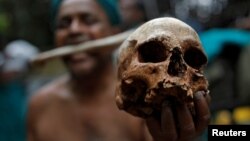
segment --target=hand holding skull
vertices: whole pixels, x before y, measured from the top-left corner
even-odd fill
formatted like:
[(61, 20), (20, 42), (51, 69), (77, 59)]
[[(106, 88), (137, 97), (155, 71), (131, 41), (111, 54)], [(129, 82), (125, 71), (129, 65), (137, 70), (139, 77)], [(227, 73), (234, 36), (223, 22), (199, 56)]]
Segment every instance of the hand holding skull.
[(178, 19), (172, 18), (159, 18), (150, 21), (137, 28), (123, 43), (119, 49), (118, 60), (118, 72), (116, 92), (116, 101), (118, 108), (127, 112), (135, 116), (145, 118), (150, 132), (156, 141), (167, 140), (189, 140), (201, 133), (207, 126), (210, 116), (208, 99), (210, 98), (208, 92), (208, 82), (203, 73), (203, 70), (207, 62), (207, 58), (205, 54), (198, 36), (194, 29)]

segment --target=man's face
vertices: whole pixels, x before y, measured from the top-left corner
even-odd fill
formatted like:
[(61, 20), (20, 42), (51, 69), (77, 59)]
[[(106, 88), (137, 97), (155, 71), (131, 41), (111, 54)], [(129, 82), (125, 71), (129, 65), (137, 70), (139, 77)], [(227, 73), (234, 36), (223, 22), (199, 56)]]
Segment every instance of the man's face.
[(132, 26), (136, 25), (142, 22), (143, 22), (144, 18), (144, 14), (142, 10), (142, 9), (139, 8), (137, 2), (139, 0), (120, 0), (120, 1), (119, 5), (120, 3), (121, 14), (125, 23), (128, 24), (132, 24)]
[[(103, 10), (98, 3), (94, 0), (64, 0), (62, 3), (58, 13), (57, 19), (57, 23), (55, 35), (55, 42), (57, 47), (68, 45), (77, 44), (90, 40), (98, 39), (104, 37), (108, 36), (112, 34), (112, 30), (107, 16)], [(86, 52), (82, 52), (68, 56), (65, 56), (63, 59), (67, 67), (72, 74), (77, 77), (82, 77), (90, 75), (98, 71), (103, 63), (103, 60), (106, 60), (102, 54)]]

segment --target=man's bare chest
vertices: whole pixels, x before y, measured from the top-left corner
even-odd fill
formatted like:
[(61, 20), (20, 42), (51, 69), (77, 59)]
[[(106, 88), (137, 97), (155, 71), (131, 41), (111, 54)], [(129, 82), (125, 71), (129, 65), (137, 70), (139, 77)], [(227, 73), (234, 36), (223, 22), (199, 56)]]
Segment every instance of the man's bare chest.
[(54, 106), (50, 109), (43, 113), (36, 125), (38, 127), (37, 134), (39, 138), (42, 138), (42, 140), (50, 141), (73, 141), (71, 140), (78, 141), (114, 141), (121, 140), (128, 141), (130, 137), (131, 127), (124, 116), (114, 108), (107, 106), (97, 107), (93, 106), (89, 106), (81, 107), (73, 105), (67, 105), (69, 106), (63, 105), (65, 106)]

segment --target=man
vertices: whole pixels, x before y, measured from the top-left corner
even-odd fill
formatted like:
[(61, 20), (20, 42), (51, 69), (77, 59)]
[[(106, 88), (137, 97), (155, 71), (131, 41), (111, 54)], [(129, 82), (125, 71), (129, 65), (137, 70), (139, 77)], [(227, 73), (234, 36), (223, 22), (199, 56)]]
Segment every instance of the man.
[[(125, 112), (119, 111), (115, 103), (114, 96), (115, 84), (115, 71), (112, 65), (112, 53), (108, 54), (103, 54), (96, 52), (79, 52), (79, 53), (63, 57), (63, 60), (68, 70), (69, 74), (55, 81), (38, 91), (32, 98), (29, 105), (28, 126), (28, 135), (29, 141), (148, 141), (154, 139), (155, 141), (168, 140), (185, 140), (194, 138), (206, 128), (209, 118), (209, 112), (206, 100), (202, 93), (195, 94), (195, 104), (197, 108), (197, 121), (193, 121), (190, 113), (185, 105), (176, 107), (178, 127), (175, 124), (175, 120), (171, 109), (168, 104), (163, 104), (163, 110), (161, 114), (161, 118), (157, 119), (153, 117), (145, 120), (133, 116)], [(77, 44), (89, 40), (102, 38), (114, 34), (116, 30), (114, 25), (118, 23), (115, 14), (115, 10), (112, 4), (115, 1), (103, 0), (63, 0), (60, 5), (56, 19), (55, 42), (57, 47), (72, 44)]]
[(148, 19), (145, 8), (143, 1), (144, 0), (119, 0), (119, 6), (122, 19), (123, 23), (121, 27), (124, 30), (131, 28), (135, 28), (135, 27), (139, 26), (148, 20)]
[(24, 40), (15, 40), (8, 43), (4, 48), (3, 52), (3, 56), (0, 56), (0, 116), (0, 141), (26, 141), (26, 130), (25, 126), (27, 105), (28, 91), (29, 84), (27, 80), (28, 74), (30, 72), (28, 64), (28, 60), (33, 56), (37, 55), (38, 51), (37, 48), (30, 43)]

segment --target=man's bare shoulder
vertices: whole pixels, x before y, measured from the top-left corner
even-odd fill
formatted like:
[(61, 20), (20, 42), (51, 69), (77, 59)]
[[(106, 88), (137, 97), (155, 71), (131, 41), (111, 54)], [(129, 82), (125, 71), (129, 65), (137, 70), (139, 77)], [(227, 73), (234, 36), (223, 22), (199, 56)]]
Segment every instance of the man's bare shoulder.
[[(64, 105), (67, 105), (66, 102), (72, 101), (70, 97), (70, 95), (65, 97), (65, 93), (68, 93), (66, 85), (68, 81), (63, 77), (55, 80), (46, 85), (33, 94), (31, 96), (28, 102), (27, 124), (29, 138), (33, 138), (35, 134), (36, 133), (41, 132), (46, 133), (47, 127), (43, 126), (45, 125), (49, 126), (48, 125), (54, 123), (49, 120), (59, 116), (57, 115), (62, 116), (61, 112), (62, 113), (68, 113), (63, 111), (62, 110)], [(44, 124), (45, 121), (48, 124)]]
[(54, 102), (61, 99), (66, 99), (68, 93), (67, 84), (67, 78), (65, 77), (61, 77), (49, 83), (41, 88), (33, 94), (32, 95), (29, 100), (29, 106), (30, 110), (39, 111), (43, 109), (41, 108), (44, 108)]

